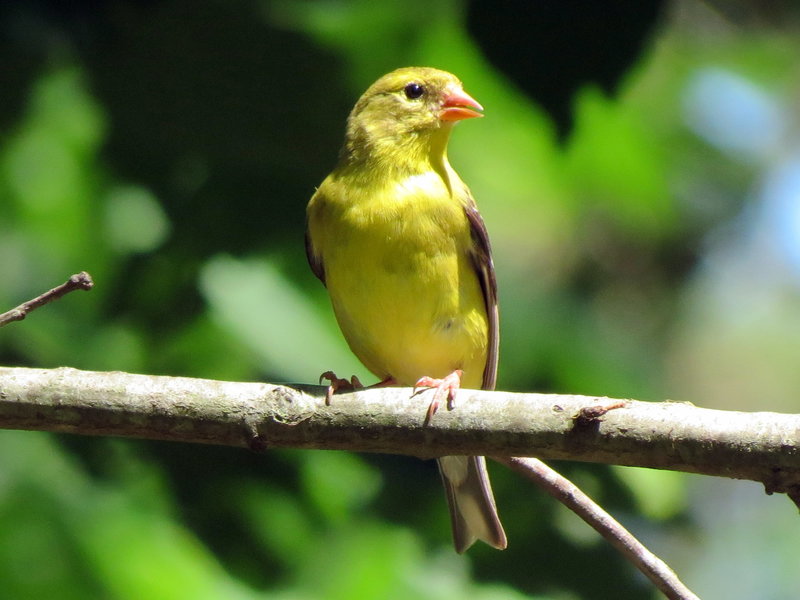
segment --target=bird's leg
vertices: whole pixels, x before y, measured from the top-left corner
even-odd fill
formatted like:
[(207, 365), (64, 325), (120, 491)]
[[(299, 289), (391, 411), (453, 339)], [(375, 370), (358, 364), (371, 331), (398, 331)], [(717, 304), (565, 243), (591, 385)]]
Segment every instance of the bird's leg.
[(375, 388), (388, 387), (396, 384), (397, 382), (393, 376), (388, 376), (384, 379), (376, 383), (366, 387), (365, 389), (371, 389)]
[(396, 383), (394, 377), (389, 376), (381, 381), (366, 387), (361, 383), (357, 376), (353, 375), (349, 381), (346, 379), (337, 377), (333, 371), (326, 371), (320, 376), (319, 380), (320, 384), (325, 380), (331, 381), (326, 393), (326, 405), (330, 405), (333, 394), (340, 390), (353, 391), (360, 389), (367, 389), (390, 386)]
[(326, 393), (325, 405), (330, 405), (333, 394), (340, 390), (353, 391), (364, 387), (356, 375), (353, 375), (350, 380), (337, 377), (333, 371), (326, 371), (320, 375), (319, 381), (320, 385), (325, 380), (331, 381)]
[(429, 422), (437, 410), (442, 400), (446, 400), (448, 409), (452, 409), (455, 404), (455, 399), (460, 387), (463, 371), (458, 369), (441, 379), (437, 379), (429, 377), (422, 377), (416, 383), (413, 390), (414, 395), (417, 392), (417, 388), (431, 388), (435, 389), (434, 395), (426, 414), (425, 423)]

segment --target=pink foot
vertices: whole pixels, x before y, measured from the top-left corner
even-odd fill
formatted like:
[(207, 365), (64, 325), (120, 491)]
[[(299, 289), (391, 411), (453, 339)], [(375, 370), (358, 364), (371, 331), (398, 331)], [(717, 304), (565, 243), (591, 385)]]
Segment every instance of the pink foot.
[(364, 388), (357, 376), (353, 375), (349, 381), (346, 379), (337, 377), (333, 371), (327, 371), (320, 375), (319, 381), (320, 385), (325, 380), (331, 381), (326, 393), (325, 405), (330, 405), (333, 394), (340, 390), (353, 391)]
[(388, 387), (396, 385), (396, 381), (393, 376), (389, 376), (379, 382), (366, 387), (366, 389), (380, 388), (384, 387)]
[(455, 399), (460, 387), (463, 371), (458, 369), (441, 379), (436, 379), (429, 377), (422, 377), (416, 383), (413, 390), (415, 394), (418, 388), (431, 388), (435, 389), (434, 395), (427, 412), (425, 422), (429, 422), (437, 410), (442, 400), (446, 399), (448, 408), (451, 409), (455, 406)]

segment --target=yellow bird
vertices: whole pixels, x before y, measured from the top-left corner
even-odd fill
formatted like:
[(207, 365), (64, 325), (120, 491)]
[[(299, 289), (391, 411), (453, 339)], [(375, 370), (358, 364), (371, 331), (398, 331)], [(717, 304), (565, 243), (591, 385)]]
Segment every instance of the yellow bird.
[[(452, 74), (432, 68), (412, 67), (395, 70), (379, 79), (360, 97), (348, 118), (345, 139), (337, 165), (308, 203), (306, 245), (310, 268), (327, 287), (339, 325), (352, 351), (382, 384), (436, 388), (428, 414), (429, 418), (444, 398), (451, 406), (460, 385), (490, 390), (495, 387), (498, 353), (498, 316), (496, 283), (486, 228), (470, 192), (448, 162), (446, 149), (455, 122), (481, 115), (482, 107), (464, 91), (461, 82)], [(438, 459), (450, 510), (455, 548), (461, 554), (478, 539), (503, 550), (508, 542), (498, 517), (483, 457), (447, 456)], [(328, 372), (332, 390), (350, 384)]]

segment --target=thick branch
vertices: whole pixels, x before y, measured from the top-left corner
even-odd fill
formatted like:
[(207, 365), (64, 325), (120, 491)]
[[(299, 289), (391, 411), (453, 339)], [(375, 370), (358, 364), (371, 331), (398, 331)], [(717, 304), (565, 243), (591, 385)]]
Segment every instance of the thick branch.
[(414, 455), (471, 454), (498, 456), (531, 456), (657, 468), (761, 481), (769, 492), (787, 492), (795, 499), (800, 491), (800, 415), (737, 412), (705, 409), (682, 403), (653, 403), (581, 396), (462, 391), (455, 411), (440, 410), (428, 426), (423, 426), (429, 396), (425, 392), (412, 397), (409, 389), (384, 388), (334, 396), (331, 406), (324, 406), (325, 387), (228, 382), (183, 378), (57, 369), (0, 368), (0, 428), (56, 431), (90, 435), (108, 435), (251, 447), (321, 448)]

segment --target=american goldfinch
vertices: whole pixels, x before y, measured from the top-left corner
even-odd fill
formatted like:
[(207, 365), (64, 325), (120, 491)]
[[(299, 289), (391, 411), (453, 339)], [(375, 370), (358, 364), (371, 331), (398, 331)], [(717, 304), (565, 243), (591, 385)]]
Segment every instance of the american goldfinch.
[[(481, 116), (482, 106), (465, 92), (460, 81), (452, 74), (432, 68), (412, 67), (399, 69), (384, 76), (367, 89), (350, 113), (338, 164), (313, 195), (307, 207), (306, 249), (311, 269), (327, 287), (339, 325), (352, 351), (382, 384), (436, 388), (427, 417), (431, 417), (439, 402), (446, 399), (451, 405), (460, 386), (490, 390), (495, 387), (498, 353), (498, 317), (496, 284), (487, 231), (468, 188), (448, 162), (446, 147), (455, 122)], [(449, 506), (456, 552), (462, 553), (478, 539), (502, 550), (508, 543), (498, 516), (483, 457), (447, 456), (438, 459)], [(325, 374), (335, 388), (345, 382), (329, 372)]]

